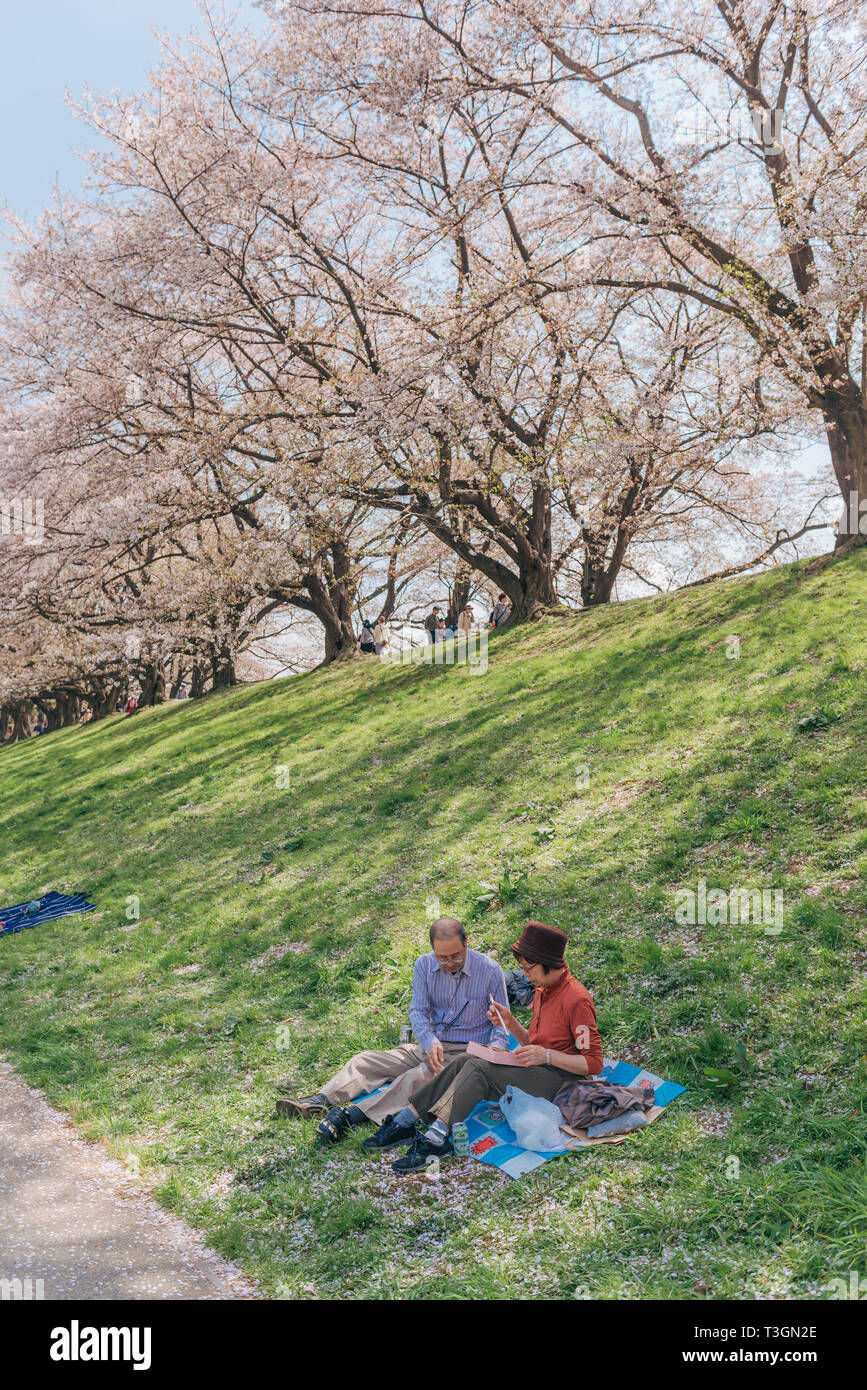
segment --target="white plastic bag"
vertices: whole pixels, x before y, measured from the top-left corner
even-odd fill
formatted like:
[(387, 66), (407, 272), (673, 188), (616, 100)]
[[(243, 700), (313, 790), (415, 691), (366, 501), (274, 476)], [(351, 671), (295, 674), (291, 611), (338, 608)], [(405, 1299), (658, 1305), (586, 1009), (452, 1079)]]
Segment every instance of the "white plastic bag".
[(564, 1148), (565, 1136), (561, 1131), (562, 1116), (558, 1107), (550, 1101), (529, 1095), (509, 1084), (499, 1102), (499, 1106), (515, 1134), (517, 1142), (522, 1148), (536, 1152), (544, 1152)]

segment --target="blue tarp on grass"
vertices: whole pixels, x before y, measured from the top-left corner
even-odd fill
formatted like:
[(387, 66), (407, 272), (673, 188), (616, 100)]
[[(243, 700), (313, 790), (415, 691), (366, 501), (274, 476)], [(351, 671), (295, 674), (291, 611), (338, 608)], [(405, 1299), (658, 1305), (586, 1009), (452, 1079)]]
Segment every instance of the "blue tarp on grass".
[[(601, 1144), (620, 1143), (643, 1130), (638, 1129), (626, 1135), (589, 1140), (584, 1130), (572, 1135), (564, 1131), (562, 1148), (544, 1152), (525, 1150), (517, 1144), (515, 1135), (495, 1101), (481, 1101), (466, 1120), (468, 1133), (470, 1157), (499, 1169), (515, 1179), (552, 1159)], [(680, 1084), (665, 1080), (648, 1071), (621, 1060), (604, 1058), (602, 1071), (593, 1079), (610, 1081), (623, 1086), (654, 1087), (655, 1105), (645, 1115), (650, 1123), (660, 1116), (667, 1105), (686, 1090)], [(513, 1037), (509, 1039), (510, 1051), (519, 1045)], [(379, 1092), (374, 1091), (354, 1099), (359, 1100)]]
[[(537, 1152), (526, 1150), (517, 1145), (514, 1133), (496, 1103), (488, 1101), (479, 1103), (466, 1122), (468, 1131), (471, 1157), (499, 1169), (514, 1178), (533, 1170), (548, 1160), (602, 1143), (621, 1142), (632, 1135), (594, 1141), (564, 1133), (564, 1146), (553, 1151)], [(683, 1093), (685, 1088), (626, 1062), (605, 1058), (602, 1073), (593, 1079), (606, 1080), (625, 1086), (654, 1087), (656, 1104), (647, 1114), (648, 1122), (656, 1119), (670, 1102)], [(643, 1130), (637, 1129), (632, 1134), (641, 1134)]]
[[(95, 904), (88, 902), (85, 895), (65, 895), (54, 891), (39, 898), (20, 903), (8, 908), (0, 909), (0, 936), (17, 932), (44, 922), (75, 914), (88, 912), (94, 909)], [(28, 911), (32, 903), (38, 903), (38, 908)]]

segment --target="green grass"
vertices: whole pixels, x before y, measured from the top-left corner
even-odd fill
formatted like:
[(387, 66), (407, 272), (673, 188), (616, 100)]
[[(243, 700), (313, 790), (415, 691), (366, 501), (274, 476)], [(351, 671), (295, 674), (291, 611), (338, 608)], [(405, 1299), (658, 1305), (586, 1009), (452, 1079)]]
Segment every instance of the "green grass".
[[(495, 635), (487, 673), (364, 662), (61, 732), (0, 751), (3, 902), (28, 898), (48, 888), (90, 891), (100, 911), (0, 940), (0, 1049), (90, 1136), (140, 1161), (142, 1181), (246, 1269), (267, 1296), (444, 1299), (558, 1296), (698, 1298), (813, 1296), (834, 1276), (867, 1268), (865, 934), (867, 787), (867, 551), (814, 572), (803, 565)], [(528, 913), (568, 930), (572, 970), (594, 991), (606, 1053), (639, 1062), (689, 1088), (657, 1124), (623, 1144), (555, 1162), (516, 1184), (476, 1163), (448, 1163), (441, 1181), (399, 1180), (351, 1141), (329, 1152), (316, 1145), (313, 1124), (275, 1119), (276, 1085), (307, 1093), (354, 1050), (395, 1042), (433, 903), (468, 922), (472, 944), (509, 964), (508, 947)], [(784, 889), (784, 927), (776, 936), (756, 924), (683, 926), (675, 920), (675, 892), (707, 886)], [(740, 659), (728, 659), (726, 637), (741, 635)]]

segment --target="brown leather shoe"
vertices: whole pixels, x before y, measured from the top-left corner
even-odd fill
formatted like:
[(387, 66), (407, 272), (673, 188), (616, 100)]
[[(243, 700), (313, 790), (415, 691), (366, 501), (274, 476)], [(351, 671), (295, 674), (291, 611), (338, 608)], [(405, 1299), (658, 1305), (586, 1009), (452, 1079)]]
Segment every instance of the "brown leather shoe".
[(297, 1098), (283, 1097), (276, 1102), (277, 1115), (295, 1117), (313, 1117), (325, 1113), (330, 1107), (330, 1102), (321, 1092), (314, 1095)]

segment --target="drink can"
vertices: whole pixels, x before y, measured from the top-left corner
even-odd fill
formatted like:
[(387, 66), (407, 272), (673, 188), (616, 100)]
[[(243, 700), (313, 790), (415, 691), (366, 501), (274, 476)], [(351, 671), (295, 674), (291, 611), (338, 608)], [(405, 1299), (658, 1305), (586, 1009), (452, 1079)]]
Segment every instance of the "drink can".
[(452, 1127), (452, 1139), (455, 1153), (461, 1155), (469, 1155), (469, 1138), (467, 1125), (463, 1122), (457, 1122)]
[(402, 1045), (411, 1043), (413, 1040), (413, 1035), (412, 1028), (406, 1024), (405, 1026), (401, 1026), (399, 1033), (399, 1043)]

